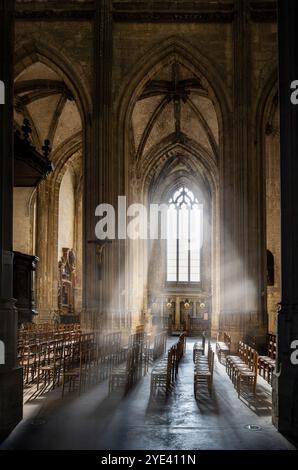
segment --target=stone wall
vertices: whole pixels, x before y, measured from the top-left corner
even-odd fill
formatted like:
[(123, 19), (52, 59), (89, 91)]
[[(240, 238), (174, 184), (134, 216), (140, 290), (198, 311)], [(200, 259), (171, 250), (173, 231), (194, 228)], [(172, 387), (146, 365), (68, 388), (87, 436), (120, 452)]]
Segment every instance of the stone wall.
[(35, 188), (24, 188), (19, 187), (15, 188), (14, 187), (13, 200), (13, 250), (30, 255), (35, 255), (35, 245), (34, 243), (35, 237), (34, 233), (35, 229), (34, 219), (35, 220), (34, 202), (32, 198)]

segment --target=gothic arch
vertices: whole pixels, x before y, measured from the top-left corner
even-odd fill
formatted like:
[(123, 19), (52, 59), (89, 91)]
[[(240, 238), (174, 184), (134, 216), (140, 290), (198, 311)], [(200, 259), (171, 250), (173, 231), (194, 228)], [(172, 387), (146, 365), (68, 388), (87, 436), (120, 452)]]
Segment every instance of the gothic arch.
[[(63, 177), (69, 168), (73, 174), (72, 159), (80, 158), (82, 147), (81, 142), (69, 142), (69, 143), (57, 162), (55, 171), (47, 180), (42, 183), (38, 189), (38, 211), (43, 211), (39, 215), (38, 220), (41, 225), (38, 245), (40, 253), (42, 257), (42, 272), (38, 275), (40, 303), (41, 310), (44, 304), (55, 309), (57, 302), (57, 291), (56, 286), (58, 278), (58, 244), (59, 222), (59, 198), (60, 188)], [(46, 270), (48, 280), (46, 290), (49, 292), (44, 292), (43, 280), (41, 279), (43, 270)], [(79, 189), (82, 189), (81, 178), (77, 182)], [(47, 238), (45, 242), (43, 238)]]
[(226, 152), (224, 134), (229, 129), (232, 105), (228, 91), (219, 74), (207, 58), (196, 49), (186, 42), (176, 37), (170, 37), (161, 45), (159, 44), (153, 47), (138, 63), (130, 75), (125, 81), (119, 94), (116, 107), (117, 111), (117, 119), (118, 125), (114, 130), (114, 142), (117, 142), (115, 151), (118, 156), (118, 162), (120, 162), (120, 169), (123, 166), (126, 176), (126, 181), (125, 186), (128, 187), (129, 175), (128, 169), (130, 158), (130, 143), (128, 137), (131, 118), (136, 99), (148, 79), (154, 76), (156, 72), (164, 66), (172, 61), (174, 56), (178, 57), (180, 62), (197, 76), (199, 75), (205, 87), (207, 88), (216, 110), (219, 128), (219, 161), (222, 160)]
[(190, 44), (176, 37), (170, 37), (161, 44), (155, 46), (146, 54), (142, 58), (125, 81), (119, 94), (117, 108), (119, 112), (118, 116), (119, 124), (124, 122), (131, 114), (136, 97), (144, 86), (146, 82), (150, 77), (154, 76), (157, 71), (170, 61), (173, 56), (177, 55), (180, 61), (196, 75), (200, 75), (200, 77), (205, 79), (204, 84), (206, 84), (214, 99), (214, 103), (217, 107), (217, 113), (220, 123), (220, 127), (222, 132), (225, 125), (225, 120), (229, 118), (229, 113), (232, 108), (231, 99), (226, 87), (220, 77), (219, 73), (206, 57)]
[[(80, 158), (82, 149), (82, 143), (75, 138), (74, 138), (69, 141), (64, 149), (63, 153), (60, 152), (59, 159), (56, 164), (56, 168), (54, 173), (47, 182), (50, 187), (49, 202), (49, 212), (51, 215), (48, 222), (51, 227), (51, 238), (48, 242), (50, 256), (52, 261), (50, 264), (52, 265), (52, 277), (54, 284), (57, 279), (57, 273), (58, 245), (59, 217), (59, 196), (62, 179), (69, 168), (74, 175), (72, 164), (73, 159)], [(82, 188), (80, 182), (78, 180), (78, 186)]]
[(193, 174), (197, 174), (199, 169), (203, 176), (208, 180), (208, 183), (213, 194), (215, 194), (218, 190), (218, 169), (216, 164), (210, 156), (202, 151), (194, 142), (189, 142), (173, 144), (169, 141), (168, 145), (162, 145), (157, 149), (153, 149), (152, 152), (145, 161), (143, 165), (140, 185), (142, 189), (143, 194), (146, 194), (154, 176), (160, 173), (167, 160), (180, 156), (184, 159), (186, 165)]
[(83, 125), (86, 125), (88, 113), (92, 107), (90, 95), (83, 85), (84, 79), (83, 72), (76, 69), (72, 63), (59, 51), (48, 45), (43, 44), (41, 41), (35, 41), (33, 40), (21, 45), (15, 52), (15, 75), (16, 77), (29, 66), (39, 61), (50, 67), (59, 74), (62, 75), (65, 82), (73, 94), (77, 103), (80, 112)]
[[(212, 222), (214, 229), (212, 236), (213, 248), (219, 241), (219, 181), (220, 175), (219, 166), (230, 150), (224, 137), (230, 126), (232, 105), (227, 88), (221, 79), (219, 74), (206, 57), (187, 43), (176, 37), (172, 37), (163, 42), (153, 47), (137, 64), (125, 81), (120, 92), (116, 103), (117, 115), (117, 125), (114, 129), (115, 152), (118, 163), (119, 171), (123, 170), (125, 180), (118, 189), (131, 197), (136, 189), (142, 201), (146, 203), (150, 182), (154, 173), (158, 172), (158, 167), (164, 164), (164, 155), (175, 147), (171, 139), (167, 142), (166, 140), (143, 156), (142, 161), (138, 163), (131, 158), (131, 144), (130, 135), (132, 114), (136, 101), (148, 80), (153, 78), (162, 68), (173, 63), (175, 59), (184, 67), (192, 72), (193, 76), (198, 77), (204, 89), (208, 90), (208, 96), (214, 106), (219, 129), (219, 136), (218, 155), (208, 152), (198, 144), (184, 138), (175, 146), (184, 154), (191, 155), (192, 169), (201, 169), (207, 179), (212, 192)], [(130, 279), (130, 286), (145, 286), (143, 306), (146, 306), (146, 268), (140, 266), (148, 264), (148, 256), (144, 244), (140, 243), (134, 254), (138, 253), (139, 261), (134, 263), (141, 276)], [(217, 325), (219, 308), (219, 279), (214, 277), (214, 305), (216, 313), (213, 327), (214, 331)], [(219, 265), (219, 250), (217, 246), (212, 261), (214, 274)], [(130, 250), (127, 246), (125, 259), (129, 259)], [(128, 292), (133, 290), (127, 287)]]
[[(82, 130), (68, 137), (60, 144), (52, 151), (51, 158), (55, 165), (55, 171), (46, 181), (42, 182), (37, 191), (37, 222), (42, 228), (41, 233), (37, 234), (37, 241), (39, 249), (38, 255), (42, 258), (37, 273), (37, 282), (41, 319), (46, 319), (49, 312), (47, 307), (55, 306), (57, 291), (55, 287), (57, 282), (58, 236), (59, 192), (62, 179), (74, 155), (79, 154), (83, 164), (89, 154), (90, 117), (92, 107), (89, 92), (85, 84), (85, 79), (83, 71), (79, 69), (77, 65), (70, 62), (61, 52), (50, 46), (38, 41), (32, 40), (18, 48), (15, 55), (15, 75), (17, 76), (36, 62), (41, 62), (61, 77), (61, 82), (52, 81), (50, 85), (59, 88), (51, 89), (41, 89), (41, 97), (49, 93), (57, 93), (62, 85), (66, 97), (70, 95), (75, 102), (80, 116)], [(79, 187), (82, 191), (82, 183), (80, 179)]]

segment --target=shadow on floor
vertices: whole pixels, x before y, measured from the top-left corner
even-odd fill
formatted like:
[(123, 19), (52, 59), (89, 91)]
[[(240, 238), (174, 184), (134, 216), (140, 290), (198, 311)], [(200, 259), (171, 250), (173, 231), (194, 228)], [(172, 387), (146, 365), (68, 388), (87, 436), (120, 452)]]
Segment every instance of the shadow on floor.
[(196, 404), (199, 411), (201, 415), (217, 415), (221, 412), (220, 411), (218, 404), (217, 398), (214, 392), (213, 393), (211, 397), (207, 389), (206, 391), (199, 394), (196, 400)]
[(272, 415), (272, 402), (271, 393), (263, 388), (261, 385), (257, 389), (256, 395), (254, 396), (249, 388), (243, 388), (243, 389), (239, 398), (246, 406), (258, 416), (263, 417)]

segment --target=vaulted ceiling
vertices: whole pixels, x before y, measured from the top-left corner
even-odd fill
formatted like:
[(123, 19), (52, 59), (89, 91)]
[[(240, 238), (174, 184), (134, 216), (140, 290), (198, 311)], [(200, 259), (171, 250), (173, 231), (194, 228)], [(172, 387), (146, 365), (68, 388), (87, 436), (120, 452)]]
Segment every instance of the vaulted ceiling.
[(176, 59), (158, 72), (154, 77), (147, 82), (139, 96), (134, 108), (132, 116), (132, 123), (134, 150), (136, 159), (140, 159), (156, 148), (160, 149), (165, 141), (179, 142), (186, 138), (188, 141), (192, 141), (204, 151), (208, 153), (212, 158), (216, 159), (218, 155), (219, 137), (219, 130), (217, 117), (214, 105), (205, 88), (201, 85), (201, 80)]
[(15, 110), (14, 117), (16, 127), (21, 128), (25, 117), (29, 120), (32, 130), (31, 140), (38, 151), (41, 151), (46, 139), (50, 140), (50, 145), (53, 151), (70, 139), (82, 131), (82, 125), (80, 115), (76, 104), (70, 91), (63, 80), (62, 76), (40, 61), (34, 63), (24, 70), (15, 80)]

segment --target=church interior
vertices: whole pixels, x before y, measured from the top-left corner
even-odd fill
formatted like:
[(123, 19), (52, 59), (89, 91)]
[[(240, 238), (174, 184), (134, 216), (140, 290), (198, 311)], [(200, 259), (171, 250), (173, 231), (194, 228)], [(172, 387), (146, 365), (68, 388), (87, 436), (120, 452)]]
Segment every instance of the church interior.
[[(7, 45), (0, 67), (7, 100), (1, 108), (1, 236), (0, 351), (0, 449), (122, 449), (293, 450), (298, 441), (298, 366), (291, 362), (291, 343), (298, 339), (298, 291), (295, 281), (298, 275), (297, 170), (296, 108), (290, 102), (290, 82), (298, 77), (297, 2), (264, 0), (179, 1), (142, 0), (18, 0), (1, 2), (1, 43)], [(166, 237), (130, 237), (118, 230), (122, 221), (155, 205), (164, 205), (166, 213)], [(114, 207), (114, 224), (103, 240), (96, 236), (100, 205), (104, 205), (103, 216)]]

